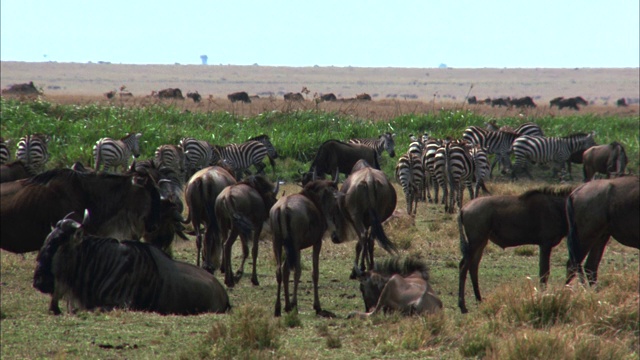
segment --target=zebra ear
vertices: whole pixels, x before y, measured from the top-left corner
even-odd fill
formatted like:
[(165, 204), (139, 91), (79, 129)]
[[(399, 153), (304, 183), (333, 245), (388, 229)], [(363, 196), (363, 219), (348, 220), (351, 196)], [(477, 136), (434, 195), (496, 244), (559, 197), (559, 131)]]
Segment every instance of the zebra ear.
[(138, 140), (142, 135), (142, 133), (136, 133), (135, 136)]

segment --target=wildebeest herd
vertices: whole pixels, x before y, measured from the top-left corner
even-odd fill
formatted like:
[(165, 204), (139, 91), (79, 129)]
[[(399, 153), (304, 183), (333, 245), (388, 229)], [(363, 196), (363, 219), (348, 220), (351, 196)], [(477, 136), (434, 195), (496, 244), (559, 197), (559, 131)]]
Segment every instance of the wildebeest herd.
[[(46, 134), (30, 134), (17, 141), (16, 161), (11, 162), (8, 142), (2, 139), (0, 153), (2, 162), (0, 192), (1, 248), (14, 253), (39, 251), (32, 286), (51, 297), (50, 311), (60, 315), (59, 300), (66, 298), (69, 310), (121, 308), (171, 314), (226, 312), (231, 306), (226, 288), (214, 277), (217, 270), (223, 272), (225, 286), (231, 289), (241, 278), (251, 242), (252, 284), (259, 286), (256, 271), (258, 241), (264, 223), (271, 228), (277, 287), (274, 315), (281, 315), (280, 293), (284, 287), (284, 311), (297, 309), (297, 294), (301, 271), (301, 250), (312, 248), (313, 307), (318, 316), (336, 316), (321, 307), (319, 296), (319, 256), (325, 235), (336, 243), (346, 242), (352, 232), (357, 239), (351, 277), (359, 280), (366, 311), (351, 316), (366, 316), (391, 310), (406, 314), (439, 312), (444, 306), (429, 282), (429, 270), (422, 259), (394, 257), (390, 261), (374, 262), (374, 240), (386, 251), (397, 256), (398, 250), (382, 225), (396, 210), (397, 194), (388, 176), (379, 167), (384, 152), (395, 158), (395, 134), (385, 133), (374, 139), (329, 140), (319, 145), (308, 172), (300, 174), (301, 192), (278, 197), (279, 181), (271, 182), (264, 173), (266, 156), (275, 174), (276, 149), (267, 135), (258, 135), (241, 144), (216, 145), (187, 136), (178, 143), (158, 146), (153, 159), (138, 160), (140, 133), (130, 133), (120, 139), (102, 138), (95, 143), (93, 169), (76, 162), (72, 167), (44, 170), (48, 157)], [(593, 133), (570, 134), (564, 137), (546, 137), (538, 124), (526, 123), (516, 129), (500, 128), (493, 122), (488, 129), (471, 126), (457, 139), (413, 136), (409, 149), (398, 157), (395, 176), (405, 195), (409, 215), (415, 214), (418, 202), (439, 204), (438, 189), (442, 189), (445, 212), (454, 213), (457, 206), (462, 258), (459, 267), (459, 310), (467, 312), (464, 296), (466, 275), (470, 274), (476, 299), (481, 300), (477, 274), (483, 251), (489, 240), (502, 247), (530, 244), (540, 245), (540, 281), (547, 283), (551, 249), (568, 236), (569, 255), (567, 282), (584, 268), (590, 283), (596, 282), (599, 263), (610, 235), (623, 244), (640, 249), (638, 177), (625, 173), (627, 158), (622, 143), (596, 146)], [(533, 163), (552, 163), (563, 170), (574, 153), (582, 156), (585, 186), (532, 189), (518, 196), (492, 196), (486, 186), (495, 164), (514, 180)], [(171, 244), (176, 236), (186, 239), (185, 232), (195, 235), (197, 254), (193, 265), (171, 259)], [(242, 242), (242, 261), (234, 275), (230, 252), (237, 236)], [(472, 200), (463, 206), (463, 191), (466, 186)], [(289, 291), (289, 276), (294, 271), (293, 292)], [(595, 172), (603, 173), (607, 179), (594, 180)], [(339, 187), (340, 173), (347, 177)], [(494, 155), (493, 166), (487, 156)], [(192, 234), (184, 225), (192, 225)], [(478, 197), (481, 188), (486, 196)]]

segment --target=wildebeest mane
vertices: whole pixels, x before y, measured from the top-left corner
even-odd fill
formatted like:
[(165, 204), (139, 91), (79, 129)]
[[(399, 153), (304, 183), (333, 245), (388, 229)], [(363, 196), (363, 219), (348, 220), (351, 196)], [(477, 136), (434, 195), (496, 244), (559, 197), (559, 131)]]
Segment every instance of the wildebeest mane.
[(519, 200), (524, 200), (538, 194), (555, 196), (560, 197), (567, 197), (575, 188), (575, 186), (570, 186), (565, 186), (556, 187), (548, 186), (529, 190), (519, 196)]
[(379, 274), (389, 275), (398, 274), (404, 277), (407, 276), (416, 271), (420, 272), (424, 280), (429, 281), (429, 270), (425, 261), (420, 258), (415, 256), (401, 257), (395, 257), (389, 258), (376, 262), (373, 271)]

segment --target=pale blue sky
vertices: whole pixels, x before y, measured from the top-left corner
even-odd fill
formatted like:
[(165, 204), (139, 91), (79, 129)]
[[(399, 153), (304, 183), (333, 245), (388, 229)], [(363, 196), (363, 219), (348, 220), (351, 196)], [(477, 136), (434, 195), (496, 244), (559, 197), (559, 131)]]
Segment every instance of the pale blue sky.
[(289, 66), (436, 67), (441, 63), (460, 68), (546, 67), (559, 68), (590, 67), (640, 67), (640, 12), (638, 0), (577, 1), (549, 0), (510, 1), (396, 0), (365, 1), (329, 0), (266, 1), (236, 0), (213, 1), (113, 0), (90, 1), (84, 0), (1, 0), (0, 5), (0, 61), (108, 62), (130, 64), (201, 64), (200, 55), (207, 55), (209, 64)]

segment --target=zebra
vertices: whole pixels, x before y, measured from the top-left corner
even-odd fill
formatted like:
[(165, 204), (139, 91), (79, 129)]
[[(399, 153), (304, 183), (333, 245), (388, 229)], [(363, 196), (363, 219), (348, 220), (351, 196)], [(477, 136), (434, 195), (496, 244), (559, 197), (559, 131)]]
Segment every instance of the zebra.
[[(590, 133), (578, 133), (563, 137), (550, 137), (522, 136), (516, 139), (513, 144), (513, 151), (515, 155), (515, 160), (511, 176), (515, 180), (519, 172), (524, 171), (531, 180), (533, 178), (528, 169), (528, 162), (541, 163), (553, 162), (560, 167), (564, 177), (566, 163), (569, 159), (572, 153), (589, 148), (590, 147), (596, 145), (594, 138), (595, 132)], [(557, 174), (557, 169), (553, 168), (553, 176)]]
[(119, 140), (115, 140), (107, 137), (99, 139), (94, 146), (93, 150), (93, 154), (95, 161), (95, 171), (99, 171), (101, 166), (103, 167), (103, 171), (108, 172), (110, 167), (113, 167), (113, 172), (119, 167), (126, 169), (128, 166), (129, 158), (132, 156), (136, 158), (140, 156), (139, 143), (139, 138), (143, 135), (140, 133), (130, 133)]
[(475, 126), (469, 126), (463, 133), (463, 139), (480, 146), (489, 154), (496, 154), (495, 158), (491, 165), (489, 175), (492, 176), (492, 172), (496, 164), (499, 162), (503, 165), (503, 172), (507, 171), (511, 168), (511, 164), (509, 156), (513, 142), (520, 135), (514, 132), (500, 131), (491, 131)]
[(50, 140), (50, 136), (43, 134), (30, 134), (32, 135), (27, 135), (21, 138), (17, 144), (16, 159), (22, 161), (30, 175), (36, 175), (44, 170), (44, 166), (49, 159), (48, 147), (48, 143)]
[(416, 160), (413, 159), (414, 155), (408, 151), (407, 153), (399, 157), (395, 170), (396, 179), (403, 189), (405, 195), (407, 211), (409, 215), (416, 214), (417, 207), (417, 203), (419, 199), (418, 193), (413, 177), (415, 173), (413, 170), (413, 165)]
[[(254, 166), (259, 174), (264, 174), (264, 170), (266, 166), (263, 162), (263, 159), (268, 155), (268, 148), (262, 142), (250, 140), (241, 144), (229, 144), (225, 146), (213, 145), (213, 148), (219, 152), (222, 160), (232, 171), (235, 174), (236, 180), (241, 180), (243, 173), (249, 173), (248, 168), (252, 165)], [(272, 162), (272, 166), (275, 174), (275, 162)]]
[(422, 159), (423, 163), (423, 167), (425, 174), (424, 179), (425, 191), (427, 199), (432, 204), (432, 200), (430, 188), (433, 187), (435, 194), (435, 202), (438, 202), (439, 187), (436, 180), (435, 169), (434, 167), (436, 151), (443, 145), (443, 141), (440, 139), (431, 138), (424, 142), (424, 147)]
[(159, 169), (169, 169), (182, 179), (182, 182), (186, 181), (185, 176), (185, 155), (181, 146), (171, 145), (161, 145), (155, 150), (154, 160), (155, 166)]
[(5, 138), (0, 137), (0, 165), (7, 163), (8, 163), (11, 158), (11, 155), (9, 149), (9, 141), (4, 139)]
[(279, 155), (270, 140), (268, 136), (263, 134), (252, 138), (248, 139), (248, 141), (257, 141), (262, 143), (267, 149), (267, 155), (269, 159), (270, 164), (271, 164), (274, 175), (275, 175), (275, 161), (273, 161), (279, 157)]
[(498, 128), (496, 121), (491, 121), (485, 124), (487, 130), (494, 131), (501, 131), (512, 132), (516, 133), (520, 135), (539, 136), (544, 136), (544, 133), (540, 126), (535, 123), (531, 122), (526, 122), (522, 124), (515, 129), (511, 128), (512, 127), (506, 125)]
[(381, 160), (383, 151), (387, 151), (387, 152), (391, 158), (395, 157), (395, 143), (394, 139), (396, 135), (389, 132), (387, 132), (376, 138), (353, 138), (348, 141), (348, 143), (361, 144), (369, 147), (375, 150), (377, 154), (379, 162)]
[(185, 180), (187, 181), (199, 170), (212, 165), (220, 165), (221, 157), (219, 151), (216, 150), (215, 147), (206, 141), (197, 139), (190, 137), (185, 137), (180, 140), (179, 146), (183, 151), (185, 158)]

